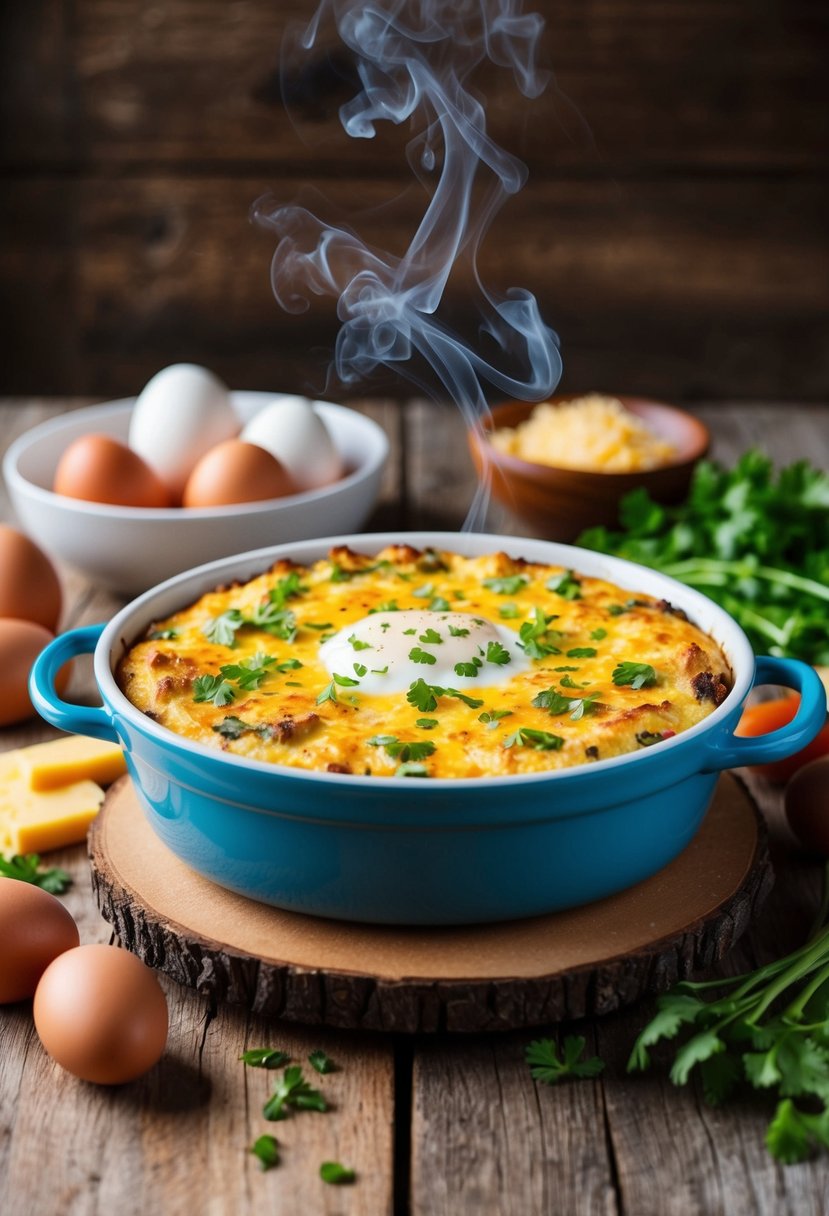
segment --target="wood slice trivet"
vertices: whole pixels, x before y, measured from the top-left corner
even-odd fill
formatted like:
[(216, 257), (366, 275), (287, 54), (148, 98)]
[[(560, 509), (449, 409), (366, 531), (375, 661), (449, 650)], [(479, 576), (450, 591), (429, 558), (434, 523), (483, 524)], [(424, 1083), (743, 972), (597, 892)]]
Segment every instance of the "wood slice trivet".
[(89, 836), (93, 887), (101, 913), (115, 928), (123, 944), (149, 964), (218, 1001), (241, 1004), (259, 1013), (306, 1023), (401, 1032), (505, 1030), (606, 1013), (668, 986), (721, 958), (742, 933), (772, 885), (763, 821), (745, 789), (731, 776), (722, 777), (712, 805), (696, 838), (669, 866), (632, 889), (584, 907), (526, 920), (472, 927), (404, 928), (337, 922), (276, 909), (229, 892), (197, 874), (173, 855), (151, 830), (127, 777), (111, 788)]

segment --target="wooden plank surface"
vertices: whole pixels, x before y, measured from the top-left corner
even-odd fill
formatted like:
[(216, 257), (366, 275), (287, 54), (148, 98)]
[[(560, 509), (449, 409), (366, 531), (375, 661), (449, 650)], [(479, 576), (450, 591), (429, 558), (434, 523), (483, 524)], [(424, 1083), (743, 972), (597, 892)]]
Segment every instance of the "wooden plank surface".
[[(495, 292), (519, 285), (536, 293), (543, 316), (560, 334), (564, 364), (562, 391), (610, 390), (690, 401), (730, 393), (743, 401), (765, 393), (783, 399), (795, 383), (801, 398), (822, 398), (829, 383), (829, 250), (825, 244), (826, 182), (769, 178), (752, 185), (750, 219), (744, 184), (738, 179), (689, 180), (532, 182), (506, 205), (481, 252), (480, 274)], [(269, 190), (282, 203), (303, 196), (303, 178), (265, 174), (228, 178), (211, 175), (182, 179), (157, 173), (130, 181), (87, 176), (5, 183), (1, 240), (9, 320), (3, 339), (9, 353), (7, 386), (30, 379), (43, 391), (83, 392), (114, 396), (134, 394), (160, 366), (183, 359), (205, 363), (237, 388), (265, 388), (341, 398), (345, 390), (327, 376), (336, 332), (335, 301), (314, 296), (308, 313), (285, 314), (272, 297), (268, 271), (276, 237), (248, 223), (252, 203)], [(331, 187), (330, 214), (347, 220), (370, 242), (400, 254), (413, 236), (424, 206), (423, 194), (390, 178), (366, 181), (348, 174)], [(459, 272), (447, 297), (450, 318), (474, 317), (474, 295), (468, 278)], [(389, 373), (365, 387), (372, 394), (407, 396), (411, 390), (402, 376)]]
[[(292, 163), (321, 176), (336, 176), (346, 165), (370, 172), (378, 150), (368, 141), (347, 140), (338, 121), (338, 104), (353, 93), (353, 67), (335, 35), (324, 25), (316, 52), (286, 62), (284, 85), (279, 80), (283, 36), (295, 25), (307, 23), (316, 6), (300, 0), (222, 4), (212, 0), (174, 0), (149, 8), (139, 0), (33, 0), (4, 12), (2, 68), (8, 101), (3, 139), (5, 161), (25, 169), (81, 160), (90, 165)], [(791, 0), (784, 6), (747, 0), (708, 0), (690, 6), (685, 0), (539, 0), (523, 6), (546, 19), (539, 60), (555, 72), (555, 83), (534, 103), (520, 97), (508, 69), (478, 71), (474, 84), (487, 95), (489, 123), (496, 138), (511, 145), (539, 172), (587, 171), (605, 166), (639, 173), (682, 166), (709, 169), (822, 169), (824, 140), (826, 12), (817, 0)], [(402, 147), (410, 132), (384, 125), (378, 138), (382, 156)]]
[[(533, 1087), (521, 1062), (525, 1045), (537, 1034), (512, 1034), (472, 1044), (451, 1039), (419, 1045), (415, 1051), (412, 1144), (412, 1211), (420, 1215), (498, 1216), (502, 1213), (612, 1213), (623, 1216), (819, 1216), (829, 1210), (829, 1176), (822, 1161), (783, 1168), (767, 1154), (762, 1140), (774, 1107), (752, 1099), (715, 1110), (707, 1107), (696, 1084), (678, 1091), (668, 1080), (664, 1052), (655, 1055), (664, 1067), (630, 1077), (624, 1070), (633, 1043), (649, 1012), (640, 1006), (630, 1012), (562, 1029), (587, 1035), (588, 1046), (608, 1063), (602, 1078), (567, 1088)], [(442, 511), (456, 527), (463, 522), (474, 486), (474, 473), (465, 449), (464, 425), (456, 414), (422, 404), (411, 407), (406, 418), (412, 519)], [(726, 974), (767, 961), (801, 942), (818, 899), (819, 868), (798, 856), (781, 818), (780, 795), (756, 780), (752, 783), (771, 824), (779, 871), (778, 884), (757, 924), (727, 961)], [(785, 403), (700, 407), (695, 410), (714, 430), (713, 455), (728, 463), (752, 444), (768, 451), (779, 465), (804, 457), (829, 470), (829, 410)], [(489, 509), (489, 528), (521, 536), (522, 524), (496, 504)]]
[[(623, 1070), (631, 1044), (649, 1011), (640, 1009), (573, 1028), (608, 1062), (601, 1079), (558, 1088), (534, 1087), (522, 1058), (529, 1035), (406, 1041), (300, 1031), (224, 1010), (211, 1017), (200, 999), (167, 983), (172, 1028), (169, 1052), (160, 1066), (141, 1081), (105, 1092), (65, 1076), (42, 1055), (26, 1007), (0, 1010), (0, 1211), (15, 1216), (206, 1212), (218, 1216), (266, 1211), (467, 1216), (545, 1216), (596, 1213), (613, 1216), (820, 1216), (829, 1209), (829, 1178), (824, 1159), (783, 1169), (766, 1154), (762, 1141), (769, 1111), (754, 1099), (710, 1111), (695, 1087), (677, 1091), (660, 1068), (631, 1078)], [(454, 412), (415, 401), (403, 408), (388, 402), (369, 407), (393, 436), (394, 458), (372, 526), (460, 526), (468, 509), (475, 483), (461, 420)], [(305, 1114), (272, 1127), (284, 1148), (283, 1165), (264, 1175), (245, 1148), (263, 1128), (260, 1112), (271, 1078), (244, 1071), (236, 1058), (244, 1047), (267, 1039), (301, 1057), (319, 1044), (337, 1060), (341, 1070), (322, 1082), (337, 1106), (329, 1115)], [(727, 403), (696, 410), (715, 430), (714, 454), (728, 461), (752, 443), (768, 449), (780, 464), (802, 456), (829, 468), (829, 410), (825, 407)], [(781, 821), (779, 799), (754, 782), (770, 818), (779, 882), (763, 916), (727, 962), (732, 970), (766, 961), (801, 940), (817, 897), (818, 868), (796, 853)], [(81, 848), (55, 856), (78, 876), (66, 899), (86, 941), (108, 940), (108, 929), (93, 907)], [(64, 627), (109, 616), (118, 603), (68, 574)], [(17, 402), (0, 410), (0, 450), (22, 430), (64, 408), (66, 401)], [(316, 1176), (319, 1161), (336, 1158), (359, 1170), (354, 1188), (326, 1189)], [(0, 746), (14, 746), (50, 732), (33, 724), (1, 733)], [(519, 536), (523, 527), (499, 508), (490, 508), (490, 527)], [(80, 699), (91, 696), (88, 671), (79, 663), (70, 691)], [(0, 516), (8, 518), (8, 503), (0, 497)]]

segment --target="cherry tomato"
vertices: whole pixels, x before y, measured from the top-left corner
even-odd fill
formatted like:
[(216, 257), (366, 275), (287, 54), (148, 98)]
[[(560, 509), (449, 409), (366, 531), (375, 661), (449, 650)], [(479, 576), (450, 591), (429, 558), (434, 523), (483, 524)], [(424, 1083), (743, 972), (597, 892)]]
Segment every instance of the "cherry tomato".
[[(791, 722), (797, 711), (800, 701), (799, 695), (792, 693), (784, 697), (759, 703), (745, 709), (735, 732), (739, 737), (750, 737), (765, 735)], [(802, 767), (812, 761), (829, 754), (829, 722), (826, 723), (815, 738), (805, 748), (789, 757), (769, 764), (753, 766), (754, 770), (764, 776), (772, 783), (783, 785)]]

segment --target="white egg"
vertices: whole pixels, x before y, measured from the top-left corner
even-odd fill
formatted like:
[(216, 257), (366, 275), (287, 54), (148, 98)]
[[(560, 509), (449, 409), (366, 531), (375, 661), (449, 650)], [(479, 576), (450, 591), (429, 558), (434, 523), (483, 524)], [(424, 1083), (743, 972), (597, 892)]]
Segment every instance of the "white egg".
[(339, 631), (320, 646), (319, 655), (331, 676), (344, 676), (356, 681), (355, 691), (370, 695), (401, 692), (421, 677), (431, 684), (463, 689), (496, 685), (509, 681), (515, 674), (528, 668), (530, 663), (514, 631), (472, 614), (421, 610), (373, 613)]
[(343, 462), (324, 422), (309, 399), (293, 396), (283, 396), (276, 399), (258, 411), (242, 430), (241, 439), (267, 449), (282, 465), (302, 490), (321, 487), (339, 479), (344, 473)]
[(128, 443), (155, 471), (176, 495), (180, 496), (191, 471), (204, 454), (214, 446), (239, 434), (240, 422), (232, 407), (227, 388), (212, 372), (193, 364), (176, 364), (164, 368), (149, 381), (137, 399), (131, 418)]

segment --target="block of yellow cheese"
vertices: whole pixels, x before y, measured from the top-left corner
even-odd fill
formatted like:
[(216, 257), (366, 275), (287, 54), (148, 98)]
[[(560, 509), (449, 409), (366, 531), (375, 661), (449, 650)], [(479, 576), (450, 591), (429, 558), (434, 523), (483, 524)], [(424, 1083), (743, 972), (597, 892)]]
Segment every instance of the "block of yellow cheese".
[(54, 740), (19, 749), (17, 753), (21, 775), (31, 789), (37, 791), (54, 790), (86, 779), (103, 785), (110, 784), (127, 771), (122, 749), (116, 744), (80, 735), (68, 735)]
[(81, 780), (54, 790), (36, 791), (29, 788), (28, 777), (22, 775), (17, 752), (0, 754), (0, 851), (13, 854), (42, 853), (82, 841), (103, 800), (103, 789), (91, 780)]

